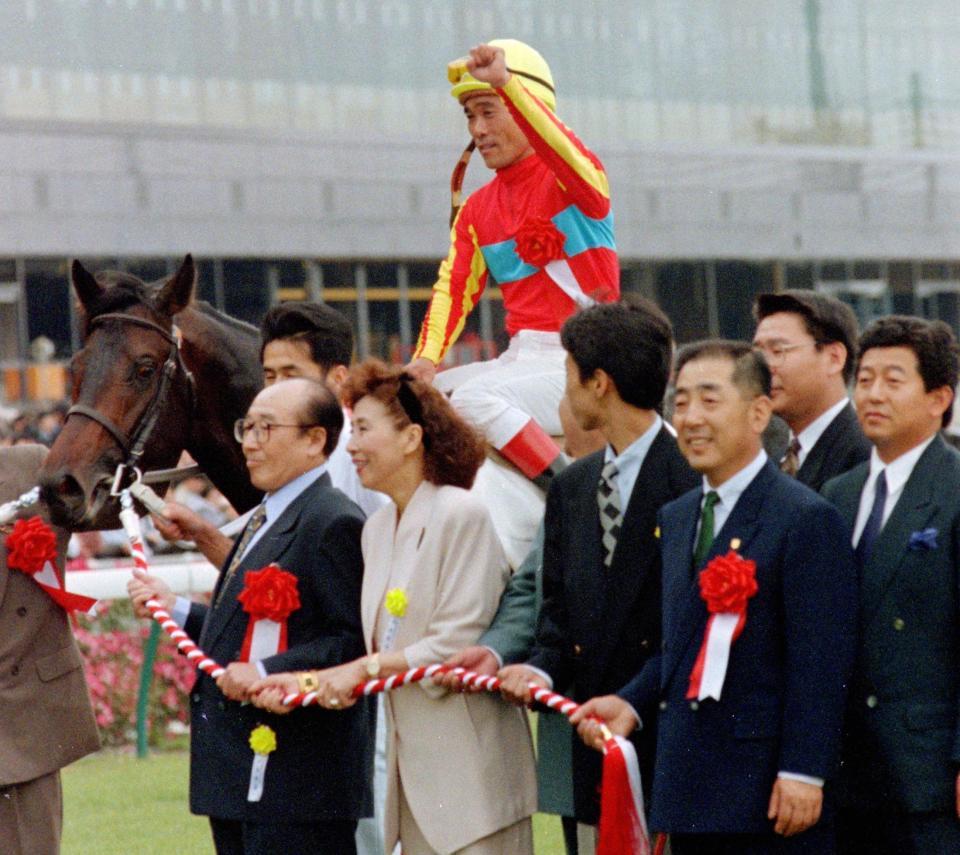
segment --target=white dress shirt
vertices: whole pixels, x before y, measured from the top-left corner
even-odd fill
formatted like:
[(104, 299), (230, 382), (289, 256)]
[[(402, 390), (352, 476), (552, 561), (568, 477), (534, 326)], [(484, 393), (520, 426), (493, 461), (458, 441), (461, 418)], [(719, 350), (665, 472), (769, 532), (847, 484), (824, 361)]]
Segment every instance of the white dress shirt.
[[(768, 460), (766, 452), (761, 449), (758, 455), (746, 466), (717, 487), (711, 486), (705, 475), (703, 479), (703, 496), (700, 507), (702, 511), (705, 498), (708, 492), (716, 492), (719, 498), (714, 507), (714, 536), (720, 531), (742, 494), (759, 473)], [(694, 548), (699, 536), (702, 516), (697, 525), (697, 534), (694, 540)]]
[(884, 464), (879, 457), (876, 448), (872, 449), (868, 477), (862, 490), (856, 523), (853, 531), (852, 544), (856, 547), (870, 514), (875, 496), (875, 484), (880, 473), (884, 472), (887, 485), (887, 495), (881, 520), (881, 531), (900, 498), (904, 488), (917, 462), (936, 435), (935, 434), (888, 464)]
[(615, 460), (617, 467), (616, 481), (621, 500), (621, 510), (625, 513), (639, 473), (648, 452), (663, 425), (663, 419), (656, 413), (651, 426), (628, 446), (618, 456), (611, 445), (607, 444), (604, 453), (604, 465)]
[(796, 436), (790, 431), (791, 442), (794, 438), (800, 443), (800, 449), (798, 453), (798, 468), (802, 466), (809, 453), (832, 422), (848, 404), (850, 399), (844, 397), (834, 405), (825, 411)]

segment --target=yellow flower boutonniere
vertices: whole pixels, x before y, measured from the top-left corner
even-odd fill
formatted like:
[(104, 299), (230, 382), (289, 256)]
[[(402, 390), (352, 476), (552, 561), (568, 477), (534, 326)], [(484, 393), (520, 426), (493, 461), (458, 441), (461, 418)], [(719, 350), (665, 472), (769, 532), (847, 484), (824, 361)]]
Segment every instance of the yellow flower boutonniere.
[(661, 531), (659, 526), (655, 526), (654, 536), (657, 540), (661, 538)]
[(261, 724), (254, 728), (249, 737), (249, 744), (254, 753), (247, 798), (248, 802), (259, 802), (262, 797), (268, 760), (270, 754), (276, 750), (277, 744), (276, 734), (271, 727)]
[(385, 599), (385, 605), (386, 609), (391, 616), (398, 619), (404, 617), (408, 606), (408, 599), (404, 590), (400, 588), (394, 588), (387, 591)]
[(254, 753), (260, 755), (267, 755), (276, 750), (277, 744), (276, 735), (273, 729), (266, 725), (261, 724), (252, 730), (249, 740), (249, 744)]

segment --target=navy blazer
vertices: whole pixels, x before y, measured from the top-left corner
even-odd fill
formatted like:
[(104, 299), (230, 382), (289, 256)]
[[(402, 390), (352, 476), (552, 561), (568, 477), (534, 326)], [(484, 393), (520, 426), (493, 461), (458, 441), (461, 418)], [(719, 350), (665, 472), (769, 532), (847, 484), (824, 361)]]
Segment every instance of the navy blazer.
[[(960, 757), (960, 507), (960, 456), (938, 436), (921, 455), (860, 574), (861, 642), (849, 708), (840, 794), (843, 801), (856, 805), (868, 789), (863, 782), (881, 783), (888, 799), (907, 812), (954, 811), (955, 784)], [(823, 495), (835, 503), (845, 521), (847, 538), (851, 538), (869, 468), (866, 463), (827, 484)]]
[[(315, 822), (353, 820), (372, 814), (371, 774), (375, 708), (366, 700), (343, 712), (310, 707), (279, 716), (225, 698), (211, 677), (200, 673), (191, 693), (191, 752), (190, 803), (192, 812), (222, 819), (252, 822)], [(244, 572), (274, 563), (297, 576), (301, 606), (288, 619), (288, 650), (262, 661), (268, 673), (323, 668), (354, 659), (365, 653), (360, 616), (360, 595), (363, 567), (359, 541), (364, 519), (362, 511), (323, 475), (300, 494), (250, 548), (232, 578), (220, 603), (211, 607), (193, 603), (185, 630), (213, 660), (225, 665), (238, 659), (249, 620), (236, 597), (242, 591)], [(253, 755), (248, 743), (251, 731), (262, 722), (277, 732), (277, 749), (269, 756), (262, 798), (256, 803), (246, 801)], [(224, 577), (222, 573), (213, 595), (215, 604)]]
[(660, 519), (663, 572), (663, 649), (619, 694), (639, 709), (659, 698), (658, 738), (650, 824), (654, 830), (679, 833), (765, 833), (773, 828), (766, 815), (773, 783), (779, 770), (825, 779), (833, 775), (837, 759), (847, 682), (854, 655), (857, 607), (854, 559), (842, 518), (830, 504), (768, 462), (746, 489), (716, 537), (706, 561), (729, 550), (736, 539), (739, 554), (756, 562), (757, 594), (749, 601), (745, 628), (733, 645), (721, 700), (687, 701), (688, 680), (704, 636), (708, 615), (691, 562), (703, 490), (697, 488), (662, 509)]
[[(579, 701), (618, 690), (660, 647), (660, 569), (655, 532), (659, 508), (692, 487), (699, 479), (679, 452), (674, 438), (665, 427), (658, 432), (645, 457), (624, 512), (623, 524), (610, 568), (605, 568), (597, 493), (605, 456), (602, 450), (575, 462), (554, 480), (547, 497), (543, 562), (543, 597), (534, 647), (528, 663), (551, 674), (555, 690)], [(583, 745), (572, 729), (575, 816), (582, 822), (597, 823), (599, 815), (598, 787), (602, 764), (600, 755)], [(652, 732), (638, 736), (639, 759), (649, 782), (654, 749)]]

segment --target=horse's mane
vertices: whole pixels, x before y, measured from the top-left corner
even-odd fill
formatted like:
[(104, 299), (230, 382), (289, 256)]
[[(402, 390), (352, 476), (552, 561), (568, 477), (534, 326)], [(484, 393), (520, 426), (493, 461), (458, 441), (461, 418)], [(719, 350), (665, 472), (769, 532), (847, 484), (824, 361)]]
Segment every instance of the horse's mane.
[(199, 300), (195, 300), (189, 305), (201, 313), (218, 321), (231, 328), (244, 332), (259, 336), (259, 330), (254, 326), (242, 320), (233, 317), (222, 312), (210, 305), (207, 301)]
[[(103, 314), (121, 312), (134, 306), (141, 305), (153, 309), (153, 285), (146, 284), (133, 275), (119, 271), (104, 271), (96, 275), (97, 281), (106, 286), (102, 292), (91, 300), (86, 309), (86, 323)], [(259, 337), (259, 331), (253, 325), (223, 313), (204, 300), (193, 300), (188, 308), (192, 308), (211, 319), (239, 332)]]

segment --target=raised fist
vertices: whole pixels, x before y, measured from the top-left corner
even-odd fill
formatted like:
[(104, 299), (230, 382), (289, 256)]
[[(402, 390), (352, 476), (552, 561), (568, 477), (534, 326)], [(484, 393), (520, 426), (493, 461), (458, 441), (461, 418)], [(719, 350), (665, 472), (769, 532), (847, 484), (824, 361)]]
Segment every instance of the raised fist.
[(500, 88), (506, 84), (509, 79), (510, 73), (507, 68), (503, 48), (482, 44), (472, 48), (466, 63), (467, 69), (474, 78), (495, 88)]

